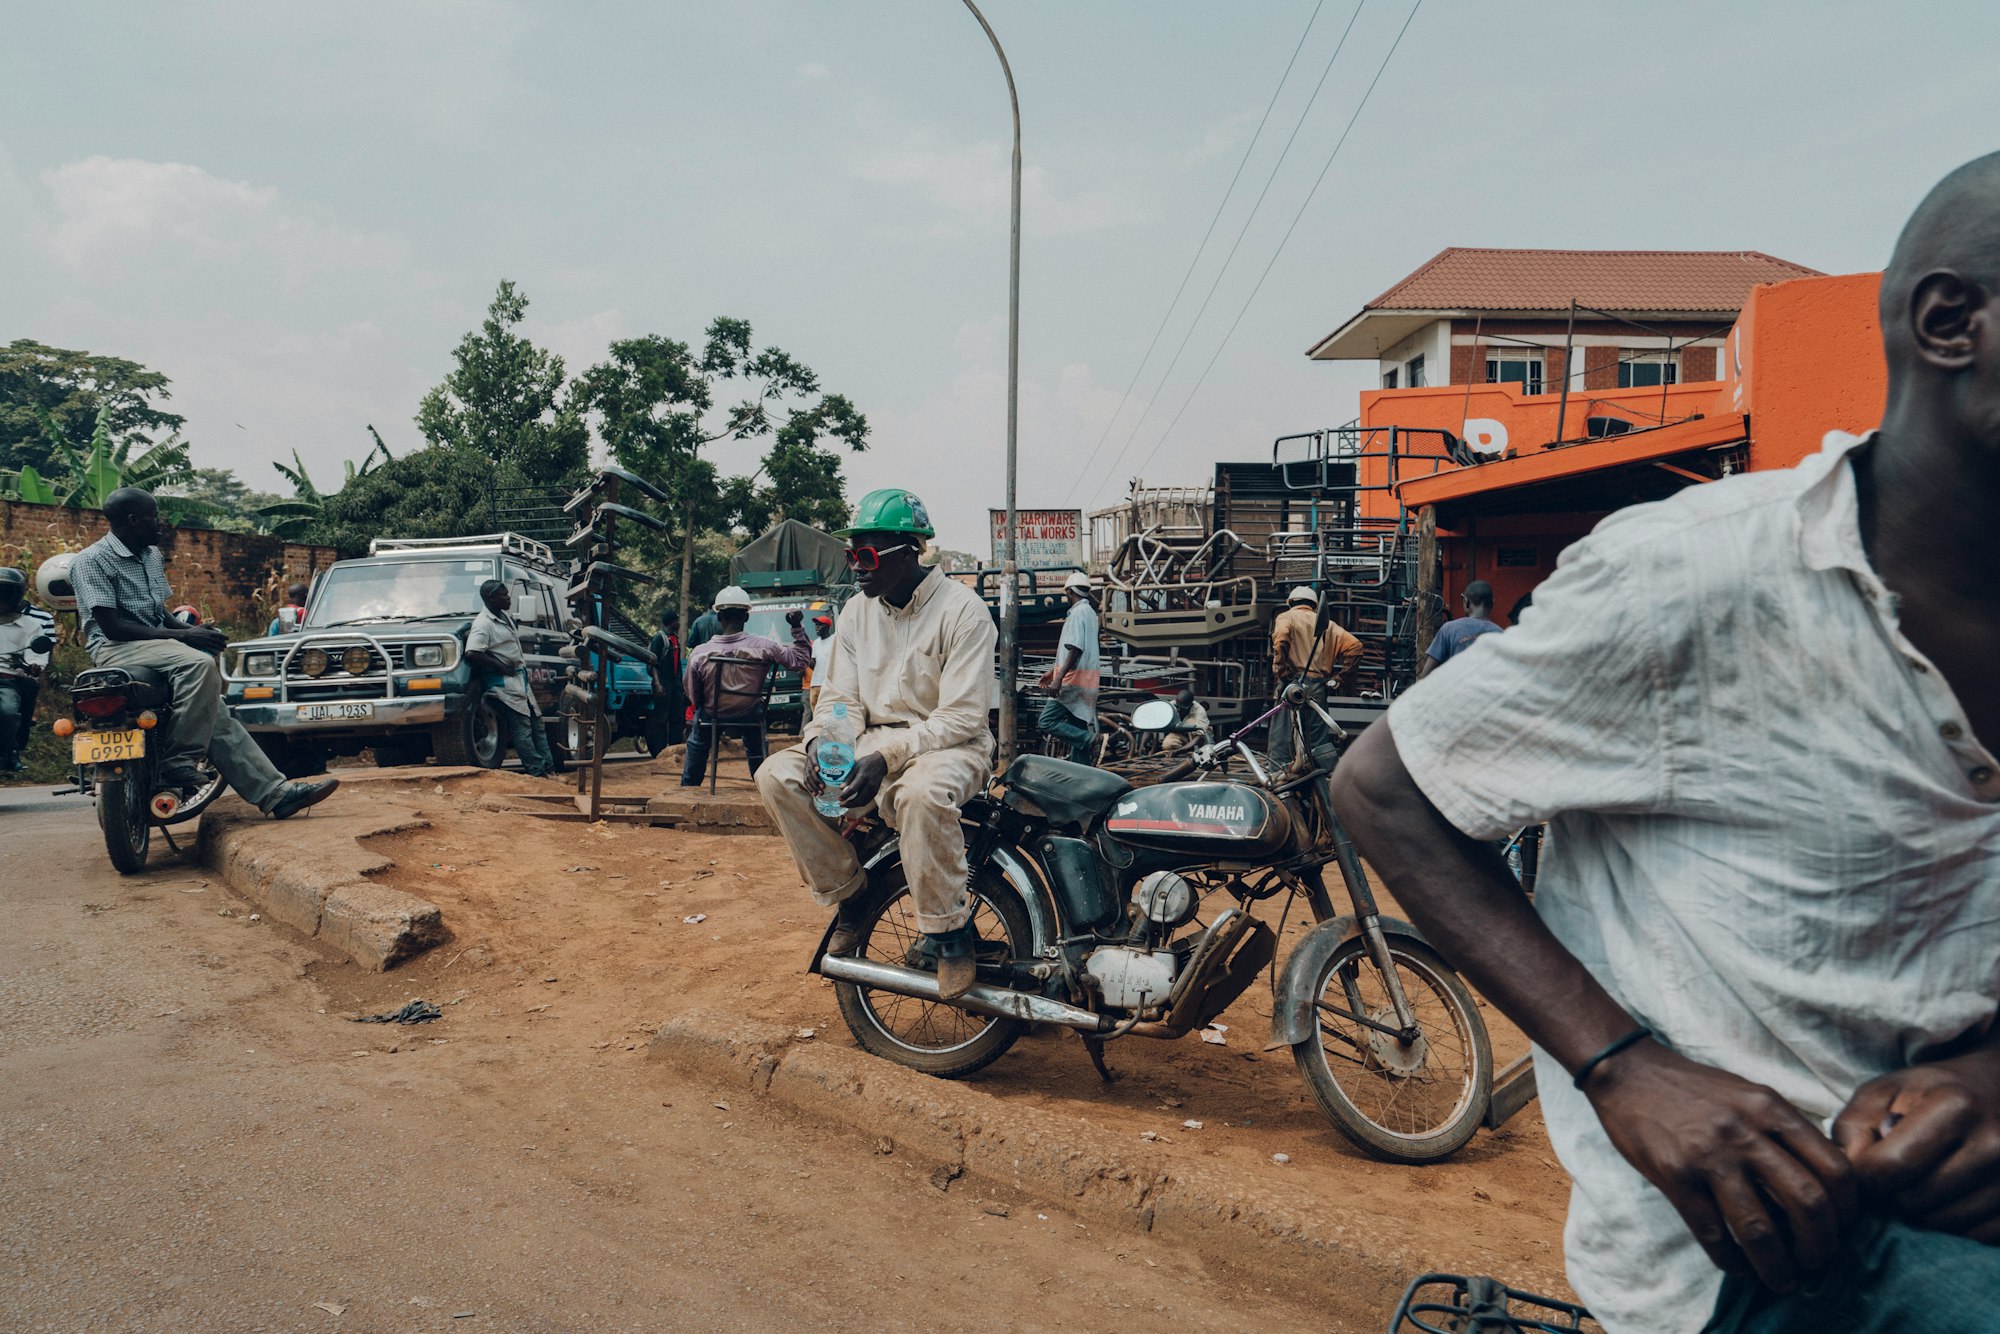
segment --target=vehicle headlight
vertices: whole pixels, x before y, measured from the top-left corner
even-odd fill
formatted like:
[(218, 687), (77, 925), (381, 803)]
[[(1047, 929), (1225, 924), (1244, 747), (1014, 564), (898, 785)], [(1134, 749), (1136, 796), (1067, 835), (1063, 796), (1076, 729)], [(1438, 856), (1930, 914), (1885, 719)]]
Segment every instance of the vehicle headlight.
[(342, 667), (351, 675), (361, 675), (367, 671), (371, 662), (371, 652), (365, 647), (356, 645), (346, 649), (341, 658)]
[(443, 644), (419, 644), (412, 647), (410, 660), (413, 666), (425, 668), (433, 668), (442, 666), (445, 658), (445, 650)]
[(255, 653), (243, 655), (240, 660), (240, 674), (250, 677), (269, 677), (277, 675), (277, 656), (273, 653)]
[(328, 670), (330, 663), (329, 657), (325, 650), (316, 647), (306, 649), (299, 653), (297, 660), (301, 671), (307, 676), (316, 677), (322, 675)]

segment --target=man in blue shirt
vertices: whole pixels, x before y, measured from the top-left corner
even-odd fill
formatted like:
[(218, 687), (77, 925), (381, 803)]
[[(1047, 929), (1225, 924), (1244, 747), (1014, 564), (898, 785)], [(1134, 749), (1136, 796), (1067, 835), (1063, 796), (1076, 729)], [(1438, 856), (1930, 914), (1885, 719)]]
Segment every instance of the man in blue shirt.
[(1041, 731), (1067, 741), (1072, 762), (1088, 764), (1097, 731), (1096, 720), (1101, 671), (1098, 616), (1089, 576), (1080, 571), (1070, 574), (1063, 585), (1071, 603), (1057, 647), (1057, 662), (1038, 683), (1051, 694), (1037, 721)]
[(1438, 631), (1427, 651), (1418, 673), (1419, 680), (1429, 675), (1431, 671), (1465, 650), (1480, 636), (1501, 631), (1502, 627), (1493, 621), (1494, 592), (1491, 585), (1483, 580), (1476, 580), (1467, 585), (1461, 598), (1467, 615), (1448, 622)]
[(289, 783), (222, 703), (222, 677), (215, 657), (227, 644), (226, 636), (211, 626), (187, 626), (170, 617), (159, 508), (151, 494), (139, 488), (120, 488), (105, 499), (104, 512), (111, 532), (76, 556), (69, 571), (89, 655), (96, 666), (151, 669), (166, 677), (172, 691), (173, 716), (162, 748), (160, 778), (164, 786), (185, 790), (200, 783), (197, 761), (205, 754), (236, 793), (271, 817), (283, 819), (322, 800), (339, 785), (336, 779)]

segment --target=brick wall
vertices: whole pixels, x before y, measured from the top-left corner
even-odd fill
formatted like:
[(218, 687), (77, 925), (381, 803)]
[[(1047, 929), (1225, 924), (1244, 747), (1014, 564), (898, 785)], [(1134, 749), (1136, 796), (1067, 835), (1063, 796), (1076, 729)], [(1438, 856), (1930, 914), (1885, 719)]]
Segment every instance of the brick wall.
[[(194, 604), (205, 618), (245, 628), (267, 624), (288, 583), (306, 580), (335, 561), (335, 549), (287, 542), (270, 536), (189, 528), (171, 530), (162, 546), (168, 557), (167, 575), (176, 603)], [(35, 567), (52, 554), (83, 549), (109, 530), (102, 511), (0, 501), (0, 564), (19, 566), (33, 578)]]

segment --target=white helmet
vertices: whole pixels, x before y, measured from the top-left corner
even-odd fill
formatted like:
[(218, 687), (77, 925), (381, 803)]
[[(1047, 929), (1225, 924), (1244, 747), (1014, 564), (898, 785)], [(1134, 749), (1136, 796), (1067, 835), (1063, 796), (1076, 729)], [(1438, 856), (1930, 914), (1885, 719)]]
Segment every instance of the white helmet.
[(69, 571), (77, 553), (64, 552), (52, 557), (42, 563), (36, 572), (36, 585), (38, 596), (46, 607), (59, 611), (75, 611), (77, 607), (76, 596), (69, 577)]
[(1073, 571), (1065, 578), (1063, 586), (1065, 591), (1076, 589), (1089, 593), (1093, 587), (1093, 582), (1090, 576), (1082, 571)]
[(1307, 602), (1316, 607), (1319, 603), (1319, 596), (1315, 590), (1306, 586), (1298, 586), (1291, 590), (1287, 597), (1287, 605), (1300, 602)]
[(746, 590), (738, 586), (732, 585), (723, 588), (716, 594), (713, 604), (714, 609), (737, 608), (748, 610), (753, 604)]

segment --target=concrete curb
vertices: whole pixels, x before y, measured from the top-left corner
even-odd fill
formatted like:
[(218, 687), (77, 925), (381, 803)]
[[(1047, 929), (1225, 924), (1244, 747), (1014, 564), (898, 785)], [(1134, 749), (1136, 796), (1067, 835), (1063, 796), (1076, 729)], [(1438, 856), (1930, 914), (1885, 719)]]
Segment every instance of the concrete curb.
[(366, 876), (393, 863), (360, 847), (359, 839), (429, 826), (427, 821), (406, 810), (376, 808), (348, 816), (322, 810), (299, 822), (272, 822), (235, 797), (224, 797), (200, 817), (196, 854), (232, 888), (272, 919), (320, 941), (370, 971), (382, 971), (440, 942), (444, 933), (440, 908), (425, 899), (369, 881)]
[(1075, 1117), (1015, 1103), (966, 1084), (933, 1079), (828, 1040), (798, 1042), (786, 1028), (699, 1009), (671, 1019), (652, 1037), (647, 1055), (684, 1074), (727, 1088), (748, 1088), (809, 1116), (892, 1142), (895, 1151), (934, 1165), (933, 1184), (945, 1188), (962, 1175), (991, 1187), (1050, 1202), (1095, 1222), (1134, 1229), (1183, 1245), (1217, 1267), (1249, 1271), (1294, 1296), (1318, 1300), (1360, 1327), (1380, 1327), (1410, 1278), (1431, 1270), (1505, 1274), (1515, 1285), (1562, 1291), (1560, 1276), (1502, 1250), (1446, 1253), (1428, 1244), (1411, 1215), (1375, 1217), (1342, 1207), (1299, 1184), (1207, 1169), (1097, 1129)]

